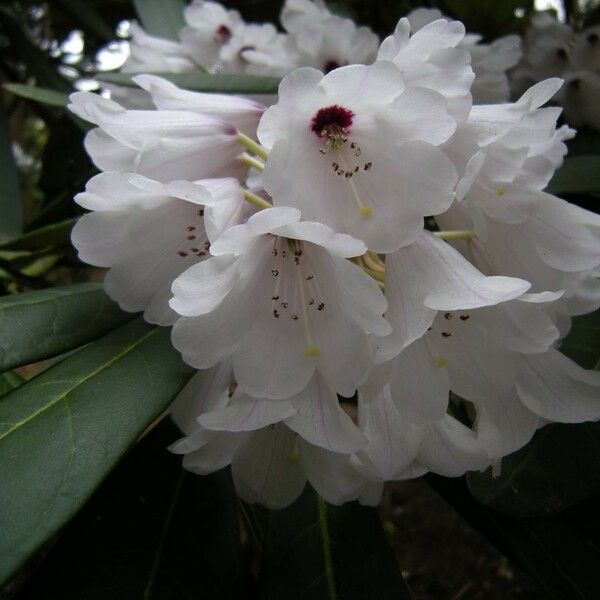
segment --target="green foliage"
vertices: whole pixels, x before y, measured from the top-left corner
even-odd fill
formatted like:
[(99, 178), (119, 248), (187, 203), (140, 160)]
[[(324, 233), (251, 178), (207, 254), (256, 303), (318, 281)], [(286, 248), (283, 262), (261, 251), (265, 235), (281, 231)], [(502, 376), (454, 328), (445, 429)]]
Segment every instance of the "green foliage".
[(600, 155), (581, 155), (579, 156), (567, 157), (562, 167), (557, 170), (548, 187), (548, 191), (557, 195), (566, 194), (575, 194), (600, 193)]
[(307, 487), (299, 499), (286, 509), (269, 512), (264, 523), (265, 534), (259, 583), (261, 600), (296, 600), (307, 598), (318, 600), (393, 600), (402, 600), (410, 597), (401, 575), (395, 558), (387, 543), (375, 508), (361, 506), (358, 502), (347, 503), (340, 507), (327, 504)]
[[(155, 75), (167, 79), (180, 87), (196, 91), (230, 93), (265, 94), (272, 94), (277, 93), (280, 79), (272, 77), (248, 75), (211, 74), (197, 72), (193, 73), (155, 73)], [(98, 78), (102, 81), (121, 85), (136, 86), (132, 79), (136, 74), (118, 73), (105, 73)]]
[(0, 476), (3, 491), (0, 506), (0, 581), (4, 581), (38, 548), (76, 513), (124, 453), (165, 409), (190, 376), (192, 370), (184, 364), (170, 343), (168, 329), (152, 327), (138, 319), (111, 333), (25, 383), (4, 397), (0, 403)]
[(165, 447), (178, 437), (177, 429), (166, 419), (139, 442), (101, 486), (83, 510), (65, 529), (47, 559), (22, 591), (22, 595), (32, 600), (69, 597), (105, 600), (108, 588), (112, 597), (158, 599), (199, 598), (206, 600), (241, 599), (245, 597), (241, 547), (235, 498), (229, 472), (225, 470), (206, 477), (199, 477), (182, 470), (180, 457), (165, 451)]
[(100, 284), (83, 283), (8, 296), (0, 297), (0, 372), (58, 355), (96, 339), (131, 319), (132, 315), (121, 311), (116, 304), (106, 296)]
[(0, 105), (0, 242), (5, 238), (19, 233), (22, 228), (23, 217), (20, 199), (19, 176), (12, 149), (12, 143), (8, 133), (8, 124), (4, 108)]
[(59, 92), (55, 90), (29, 85), (19, 84), (5, 84), (4, 88), (13, 94), (25, 98), (38, 102), (54, 106), (66, 107), (68, 100), (68, 95), (65, 93)]
[(183, 10), (185, 4), (185, 0), (133, 0), (136, 11), (143, 26), (151, 34), (160, 37), (176, 40), (179, 38), (179, 32), (184, 25)]

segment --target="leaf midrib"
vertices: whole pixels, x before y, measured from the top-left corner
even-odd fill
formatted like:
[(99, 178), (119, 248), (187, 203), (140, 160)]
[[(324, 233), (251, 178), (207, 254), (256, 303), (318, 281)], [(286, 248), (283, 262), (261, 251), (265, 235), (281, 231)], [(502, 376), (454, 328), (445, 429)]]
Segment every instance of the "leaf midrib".
[(120, 352), (112, 357), (106, 362), (102, 364), (84, 377), (74, 382), (72, 386), (58, 396), (52, 399), (45, 405), (41, 407), (24, 419), (16, 423), (10, 428), (0, 435), (0, 443), (11, 434), (25, 426), (31, 421), (63, 400), (66, 402), (68, 397), (76, 388), (95, 376), (99, 373), (108, 368), (117, 361), (130, 352), (157, 332), (160, 328), (156, 327), (131, 344), (126, 347)]

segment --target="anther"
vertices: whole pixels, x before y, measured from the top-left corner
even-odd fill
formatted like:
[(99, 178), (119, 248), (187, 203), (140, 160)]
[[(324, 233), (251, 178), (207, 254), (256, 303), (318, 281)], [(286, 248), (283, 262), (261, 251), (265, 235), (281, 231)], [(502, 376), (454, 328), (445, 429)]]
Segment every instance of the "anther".
[(310, 345), (305, 348), (305, 355), (308, 357), (318, 357), (320, 354), (320, 350), (317, 346), (313, 345)]
[(176, 253), (181, 257), (187, 257), (188, 255), (188, 253), (184, 251), (181, 250)]
[(467, 321), (470, 317), (470, 315), (466, 314), (464, 314), (459, 317), (461, 321)]
[(278, 254), (278, 252), (276, 248), (273, 248), (272, 253), (273, 256), (277, 256)]
[(310, 298), (308, 302), (308, 305), (313, 306), (315, 302), (314, 298)]
[(190, 235), (189, 237), (188, 235), (186, 239), (190, 241), (196, 239), (196, 236), (194, 235)]
[(293, 314), (291, 317), (291, 319), (295, 321), (299, 320), (299, 316), (297, 314)]
[(273, 310), (273, 315), (275, 318), (279, 318), (280, 315), (278, 310), (276, 309)]
[(449, 312), (445, 312), (447, 313), (444, 313), (444, 317), (446, 320), (450, 320), (453, 316), (453, 314)]
[(201, 207), (198, 211), (198, 215), (200, 216), (204, 216), (204, 209), (202, 208)]
[(322, 301), (319, 305), (318, 303), (317, 309), (318, 311), (322, 311), (325, 307), (325, 305)]
[(314, 275), (308, 275), (306, 278), (307, 281), (309, 281), (313, 279), (314, 279)]
[(279, 271), (276, 269), (272, 269), (271, 272), (274, 277), (277, 277), (279, 275)]
[(441, 332), (442, 337), (446, 338), (451, 337), (452, 334), (448, 332)]
[(192, 225), (191, 225), (187, 227), (186, 226), (186, 231), (191, 232), (191, 231), (195, 231), (196, 227)]
[(278, 295), (276, 296), (272, 296), (272, 298), (271, 299), (275, 301), (278, 300), (279, 300), (280, 296)]
[(281, 301), (281, 307), (285, 309), (288, 308), (289, 305), (288, 302), (283, 301), (282, 303)]

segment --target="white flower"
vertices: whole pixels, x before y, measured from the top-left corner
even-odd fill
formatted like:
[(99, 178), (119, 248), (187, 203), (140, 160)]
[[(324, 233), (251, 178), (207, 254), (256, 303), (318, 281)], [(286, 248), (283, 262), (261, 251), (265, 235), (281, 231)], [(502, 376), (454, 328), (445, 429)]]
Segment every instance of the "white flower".
[(471, 403), (476, 413), (469, 415), (473, 426), (461, 436), (471, 438), (472, 450), (462, 457), (482, 461), (482, 466), (518, 449), (529, 441), (537, 429), (548, 421), (575, 422), (600, 419), (600, 404), (598, 397), (600, 374), (582, 369), (552, 347), (560, 334), (544, 311), (543, 303), (555, 300), (556, 295), (540, 294), (525, 294), (521, 298), (496, 306), (464, 311), (440, 312), (423, 338), (417, 340), (395, 358), (389, 368), (389, 388), (396, 408), (405, 422), (425, 429), (417, 462), (435, 472), (457, 475), (474, 466), (466, 466), (461, 459), (452, 466), (451, 453), (442, 471), (439, 463), (435, 466), (421, 455), (429, 449), (431, 428), (448, 421), (449, 391)]
[(294, 46), (286, 34), (278, 33), (274, 25), (269, 24), (246, 24), (239, 28), (234, 36), (221, 48), (217, 68), (220, 72), (231, 73), (246, 73), (258, 75), (282, 75), (297, 66), (297, 60)]
[(325, 3), (320, 0), (286, 0), (281, 12), (280, 19), (285, 30), (290, 33), (297, 50), (297, 66), (313, 66), (326, 73), (339, 67), (351, 64), (370, 64), (376, 58), (379, 41), (378, 36), (368, 27), (358, 26), (350, 19), (338, 16), (330, 12)]
[(77, 92), (70, 96), (70, 110), (82, 118), (99, 126), (86, 134), (85, 147), (98, 169), (109, 171), (136, 172), (164, 182), (179, 179), (193, 181), (200, 178), (221, 177), (239, 173), (239, 166), (234, 162), (240, 152), (237, 133), (233, 126), (221, 120), (189, 111), (160, 111), (126, 110), (115, 102), (89, 92)]
[(363, 243), (346, 235), (336, 234), (320, 223), (299, 222), (300, 212), (291, 208), (273, 208), (254, 214), (246, 224), (230, 228), (210, 249), (215, 257), (188, 270), (174, 282), (171, 307), (184, 317), (178, 320), (173, 331), (173, 342), (188, 363), (198, 368), (207, 368), (228, 356), (232, 356), (236, 380), (242, 389), (253, 396), (277, 399), (286, 398), (299, 392), (306, 386), (316, 369), (336, 392), (349, 397), (367, 376), (371, 365), (371, 354), (367, 332), (383, 335), (390, 333), (390, 326), (381, 315), (386, 311), (386, 302), (375, 281), (344, 258), (362, 255), (366, 249)]
[(487, 104), (505, 102), (510, 99), (510, 86), (507, 72), (517, 65), (522, 56), (521, 39), (515, 35), (509, 35), (494, 40), (491, 44), (477, 43), (467, 44), (466, 39), (461, 46), (468, 50), (471, 56), (471, 64), (475, 74), (475, 79), (471, 88), (471, 93), (476, 104)]
[(299, 33), (317, 23), (321, 23), (329, 18), (333, 15), (328, 9), (326, 3), (322, 0), (286, 0), (280, 14), (280, 20), (285, 30), (291, 33)]
[(132, 38), (130, 42), (130, 55), (121, 68), (122, 72), (128, 73), (135, 72), (168, 72), (177, 73), (195, 70), (195, 65), (182, 45), (178, 42), (150, 35), (134, 22), (131, 26)]
[(448, 110), (459, 121), (465, 120), (471, 107), (471, 98), (470, 89), (475, 76), (470, 65), (470, 56), (468, 52), (457, 47), (465, 36), (464, 26), (459, 22), (440, 19), (430, 23), (418, 31), (411, 33), (411, 27), (408, 19), (403, 18), (398, 23), (394, 33), (382, 42), (377, 60), (391, 60), (398, 66), (407, 85), (427, 88), (442, 94), (448, 103)]
[(449, 245), (428, 232), (423, 232), (416, 242), (386, 257), (386, 295), (389, 307), (386, 317), (394, 329), (392, 334), (378, 341), (377, 358), (378, 362), (389, 360), (415, 340), (423, 336), (433, 321), (437, 311), (450, 311), (490, 306), (518, 297), (529, 288), (530, 284), (526, 281), (509, 277), (486, 277)]
[(444, 99), (431, 90), (404, 87), (400, 72), (392, 63), (381, 61), (371, 66), (348, 66), (335, 70), (324, 76), (319, 71), (309, 68), (298, 69), (283, 79), (279, 91), (279, 102), (265, 112), (259, 125), (258, 136), (262, 144), (271, 150), (263, 178), (265, 188), (277, 206), (292, 206), (300, 209), (304, 219), (318, 221), (362, 239), (373, 251), (388, 252), (414, 241), (423, 227), (423, 216), (443, 212), (452, 201), (456, 175), (451, 163), (436, 146), (446, 141), (455, 130), (455, 120), (447, 114)]
[(134, 82), (149, 93), (155, 106), (159, 110), (175, 110), (197, 112), (202, 115), (220, 119), (232, 125), (238, 130), (247, 135), (255, 137), (258, 123), (267, 107), (253, 100), (241, 97), (223, 94), (193, 92), (182, 89), (162, 78), (151, 75), (139, 75), (133, 78)]
[(308, 480), (321, 496), (331, 503), (338, 504), (357, 497), (362, 481), (349, 463), (350, 453), (365, 446), (366, 440), (339, 405), (335, 394), (318, 375), (299, 394), (285, 401), (277, 401), (253, 398), (237, 389), (229, 400), (226, 391), (229, 383), (225, 377), (231, 372), (226, 363), (205, 372), (200, 372), (182, 393), (182, 397), (176, 401), (174, 417), (187, 435), (170, 447), (172, 451), (184, 455), (183, 465), (187, 469), (200, 474), (209, 473), (231, 464), (234, 482), (238, 494), (248, 502), (260, 502), (270, 508), (280, 508), (289, 504), (299, 496)]
[(191, 4), (184, 9), (184, 15), (187, 25), (182, 30), (180, 36), (184, 47), (188, 53), (194, 60), (197, 65), (210, 69), (214, 67), (219, 61), (219, 56), (221, 49), (237, 32), (244, 24), (238, 11), (225, 9), (221, 3), (201, 0), (194, 0)]
[[(125, 310), (134, 312), (143, 311), (146, 321), (170, 326), (175, 320), (177, 315), (168, 306), (173, 281), (190, 266), (207, 258), (210, 243), (206, 229), (220, 236), (224, 221), (236, 223), (243, 217), (244, 204), (243, 193), (237, 181), (232, 179), (202, 181), (198, 184), (185, 181), (179, 181), (163, 184), (136, 174), (108, 172), (97, 175), (89, 181), (84, 192), (77, 195), (74, 200), (83, 207), (95, 212), (82, 216), (72, 231), (72, 241), (82, 261), (109, 269), (104, 282), (106, 292)], [(214, 208), (206, 209), (209, 213), (210, 229), (204, 218), (205, 204), (216, 204)]]

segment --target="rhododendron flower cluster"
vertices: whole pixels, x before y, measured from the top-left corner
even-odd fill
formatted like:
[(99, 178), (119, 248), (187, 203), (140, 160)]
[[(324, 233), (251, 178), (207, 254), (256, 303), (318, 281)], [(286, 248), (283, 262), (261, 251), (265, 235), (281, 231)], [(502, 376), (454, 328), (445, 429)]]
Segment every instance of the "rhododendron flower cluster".
[[(326, 501), (378, 503), (384, 483), (432, 472), (450, 476), (501, 465), (501, 458), (526, 444), (546, 423), (600, 420), (600, 374), (581, 369), (556, 348), (570, 328), (570, 318), (600, 307), (600, 218), (544, 191), (575, 131), (556, 125), (561, 109), (545, 106), (561, 88), (561, 80), (548, 78), (526, 91), (515, 103), (476, 104), (470, 94), (475, 77), (462, 24), (442, 18), (427, 23), (401, 19), (394, 33), (376, 48), (365, 31), (341, 19), (338, 33), (355, 54), (313, 54), (282, 79), (277, 99), (267, 108), (253, 99), (187, 91), (148, 73), (133, 80), (152, 97), (154, 109), (136, 110), (86, 91), (71, 95), (71, 111), (97, 126), (86, 137), (86, 149), (100, 171), (75, 200), (90, 212), (79, 219), (72, 238), (82, 260), (107, 269), (105, 289), (126, 311), (143, 311), (148, 322), (172, 326), (172, 341), (187, 363), (198, 369), (170, 411), (185, 435), (171, 446), (189, 470), (203, 475), (230, 465), (237, 491), (244, 499), (279, 508), (293, 502), (308, 481)], [(234, 47), (249, 71), (319, 23), (334, 18), (320, 2), (290, 0), (282, 12), (287, 38), (268, 28), (256, 31), (216, 3), (194, 2), (187, 10), (184, 40), (214, 66)], [(322, 29), (313, 48), (339, 49)], [(256, 47), (239, 52), (252, 36)], [(371, 57), (373, 65), (347, 64)], [(336, 64), (318, 64), (326, 56)]]

